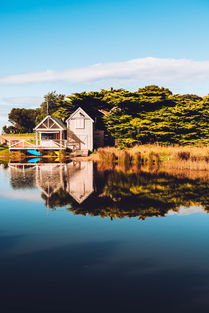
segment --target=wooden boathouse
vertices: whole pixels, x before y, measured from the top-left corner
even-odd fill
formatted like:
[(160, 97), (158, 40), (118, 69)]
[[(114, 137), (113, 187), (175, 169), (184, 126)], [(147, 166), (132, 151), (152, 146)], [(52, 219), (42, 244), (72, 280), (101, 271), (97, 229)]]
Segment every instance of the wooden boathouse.
[(25, 139), (21, 139), (15, 140), (15, 138), (9, 142), (9, 150), (64, 150), (68, 149), (72, 151), (91, 151), (95, 148), (100, 147), (104, 145), (104, 130), (98, 127), (100, 119), (103, 114), (99, 111), (91, 111), (87, 113), (83, 108), (79, 107), (68, 117), (66, 121), (62, 121), (62, 120), (50, 115), (48, 115), (35, 127), (34, 132), (34, 138)]

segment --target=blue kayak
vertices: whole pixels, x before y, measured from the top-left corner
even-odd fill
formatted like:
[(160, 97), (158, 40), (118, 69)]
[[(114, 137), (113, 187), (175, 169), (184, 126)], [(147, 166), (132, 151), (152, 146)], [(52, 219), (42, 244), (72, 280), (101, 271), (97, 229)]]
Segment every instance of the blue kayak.
[(39, 151), (35, 150), (29, 150), (31, 149), (27, 150), (27, 152), (33, 155), (37, 156), (41, 156), (41, 153)]
[(36, 163), (40, 161), (42, 159), (40, 158), (34, 158), (29, 160), (28, 159), (28, 163)]

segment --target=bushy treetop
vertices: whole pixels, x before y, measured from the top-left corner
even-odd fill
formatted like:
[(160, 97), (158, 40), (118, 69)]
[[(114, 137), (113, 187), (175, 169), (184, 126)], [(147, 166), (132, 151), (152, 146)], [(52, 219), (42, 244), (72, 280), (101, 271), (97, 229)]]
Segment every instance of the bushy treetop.
[(155, 85), (150, 85), (131, 92), (127, 90), (110, 88), (109, 90), (105, 90), (75, 93), (66, 96), (62, 94), (58, 94), (54, 91), (44, 96), (44, 100), (36, 110), (28, 109), (12, 109), (9, 115), (9, 120), (12, 124), (14, 128), (4, 128), (4, 131), (25, 132), (31, 132), (37, 123), (45, 117), (48, 113), (64, 120), (67, 119), (72, 112), (79, 107), (81, 107), (88, 112), (89, 110), (100, 111), (106, 115), (98, 122), (105, 127), (107, 132), (113, 137), (118, 145), (123, 146), (131, 146), (135, 144), (152, 143), (156, 142), (167, 144), (209, 144), (209, 95), (202, 98), (196, 95), (190, 94), (181, 95), (172, 93), (168, 88), (159, 87)]

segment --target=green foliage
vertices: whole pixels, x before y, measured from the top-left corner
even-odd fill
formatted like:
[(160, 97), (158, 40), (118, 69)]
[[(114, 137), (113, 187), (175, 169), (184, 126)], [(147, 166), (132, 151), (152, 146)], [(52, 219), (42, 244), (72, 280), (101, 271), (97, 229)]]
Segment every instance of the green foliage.
[(19, 133), (32, 131), (35, 125), (43, 119), (47, 113), (47, 106), (49, 114), (53, 115), (64, 120), (74, 111), (80, 106), (89, 113), (92, 111), (102, 111), (105, 115), (102, 120), (101, 115), (97, 117), (97, 122), (96, 127), (100, 129), (106, 129), (110, 136), (114, 138), (116, 144), (121, 147), (130, 147), (136, 144), (152, 143), (173, 144), (209, 144), (209, 95), (202, 98), (196, 95), (190, 94), (183, 95), (173, 94), (169, 89), (152, 85), (141, 88), (134, 92), (131, 92), (124, 89), (114, 89), (75, 93), (71, 94), (66, 97), (62, 94), (58, 94), (54, 91), (44, 96), (44, 101), (37, 110), (16, 109), (12, 109), (9, 115), (9, 121), (14, 125), (2, 128), (4, 133)]
[(209, 115), (209, 111), (206, 105), (201, 101), (200, 101), (196, 103), (190, 103), (182, 105), (178, 104), (176, 106), (167, 108), (167, 106), (157, 111), (144, 114), (144, 113), (139, 114), (139, 117), (132, 120), (131, 125), (135, 127), (137, 141), (144, 143), (151, 142), (151, 143), (156, 142), (170, 144), (202, 144), (200, 143), (209, 144), (209, 128), (208, 123)]
[(3, 134), (14, 134), (18, 131), (15, 127), (11, 125), (12, 126), (5, 126), (7, 125), (3, 126), (2, 131)]
[(66, 95), (61, 94), (57, 94), (56, 91), (52, 91), (54, 92), (49, 92), (48, 94), (44, 96), (44, 100), (41, 104), (39, 109), (38, 110), (38, 114), (36, 120), (36, 124), (40, 122), (46, 115), (54, 115), (58, 117), (62, 117), (55, 113), (60, 110), (62, 108), (64, 109), (66, 105), (65, 96)]
[(8, 131), (8, 128), (4, 127), (4, 132), (10, 131), (9, 132), (10, 134), (12, 130), (18, 133), (33, 132), (33, 130), (35, 126), (35, 121), (38, 114), (38, 111), (34, 109), (29, 109), (13, 108), (9, 114), (9, 123), (10, 121), (13, 125), (13, 128), (10, 127)]
[(115, 139), (118, 145), (122, 147), (134, 144), (154, 143), (171, 144), (209, 144), (209, 127), (208, 123), (209, 117), (209, 96), (202, 98), (195, 95), (173, 95), (168, 89), (160, 88), (156, 86), (149, 86), (138, 90), (138, 94), (140, 95), (140, 104), (134, 112), (129, 111), (129, 115), (126, 114), (127, 110), (119, 109), (112, 110), (105, 118), (105, 123), (107, 128)]

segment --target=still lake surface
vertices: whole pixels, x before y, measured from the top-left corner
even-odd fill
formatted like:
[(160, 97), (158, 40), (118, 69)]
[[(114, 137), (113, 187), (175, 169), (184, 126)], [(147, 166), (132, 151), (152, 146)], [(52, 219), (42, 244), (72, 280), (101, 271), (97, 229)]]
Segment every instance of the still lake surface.
[(46, 312), (93, 313), (141, 312), (145, 313), (198, 312), (209, 312), (209, 179), (202, 177), (182, 176), (171, 174), (129, 170), (99, 168), (91, 162), (51, 163), (40, 163), (35, 159), (34, 163), (12, 163), (0, 165), (0, 293), (2, 313)]

